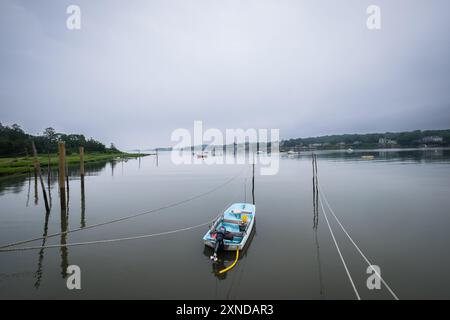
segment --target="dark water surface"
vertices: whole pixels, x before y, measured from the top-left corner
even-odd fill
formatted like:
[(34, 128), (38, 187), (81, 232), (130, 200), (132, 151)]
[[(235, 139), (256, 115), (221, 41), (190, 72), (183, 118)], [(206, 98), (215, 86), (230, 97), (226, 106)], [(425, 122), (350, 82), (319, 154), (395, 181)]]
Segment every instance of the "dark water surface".
[[(0, 298), (63, 298), (226, 299), (354, 299), (355, 295), (320, 209), (317, 233), (314, 229), (311, 156), (307, 154), (281, 156), (279, 174), (271, 176), (261, 176), (257, 165), (255, 178), (256, 228), (251, 241), (234, 269), (219, 277), (214, 270), (232, 263), (233, 253), (224, 256), (223, 265), (213, 266), (209, 258), (211, 251), (204, 248), (201, 238), (207, 230), (207, 226), (181, 232), (144, 239), (94, 245), (18, 252), (0, 252)], [(381, 267), (381, 275), (400, 299), (431, 298), (450, 299), (450, 260), (448, 248), (450, 240), (450, 150), (396, 150), (353, 152), (318, 152), (319, 182), (335, 213), (349, 233), (370, 261)], [(83, 206), (80, 180), (76, 169), (71, 170), (68, 217), (60, 215), (56, 176), (54, 172), (51, 187), (52, 210), (47, 218), (40, 189), (35, 193), (34, 177), (25, 176), (0, 180), (0, 244), (86, 226), (153, 209), (207, 192), (236, 176), (234, 180), (213, 192), (181, 205), (121, 222), (46, 239), (46, 245), (128, 237), (168, 231), (197, 225), (211, 220), (232, 202), (252, 202), (251, 165), (173, 165), (168, 154), (160, 154), (157, 167), (155, 157), (151, 156), (138, 160), (87, 165)], [(381, 290), (369, 290), (366, 285), (367, 265), (328, 211), (328, 218), (349, 270), (362, 299), (393, 298), (382, 284)], [(81, 267), (82, 290), (67, 290), (65, 270), (69, 264)], [(361, 155), (374, 155), (374, 160), (362, 160)], [(23, 246), (40, 246), (41, 240)]]

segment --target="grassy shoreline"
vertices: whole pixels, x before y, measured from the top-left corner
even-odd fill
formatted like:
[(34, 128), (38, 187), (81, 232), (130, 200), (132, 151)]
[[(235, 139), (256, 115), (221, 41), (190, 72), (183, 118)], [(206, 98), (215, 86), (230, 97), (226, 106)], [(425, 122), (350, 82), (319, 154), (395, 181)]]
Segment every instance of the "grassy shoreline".
[[(0, 158), (0, 176), (1, 178), (30, 172), (30, 170), (34, 170), (34, 162), (33, 157), (29, 156), (30, 157), (10, 157)], [(128, 153), (118, 152), (111, 153), (97, 152), (85, 153), (84, 158), (85, 163), (90, 163), (100, 161), (109, 161), (118, 158), (122, 159), (143, 157), (149, 154)], [(66, 160), (68, 165), (78, 163), (80, 163), (79, 154), (66, 155)], [(48, 155), (40, 155), (38, 158), (42, 168), (46, 168), (48, 165)], [(51, 167), (56, 167), (58, 164), (58, 158), (57, 154), (50, 154), (50, 163)]]

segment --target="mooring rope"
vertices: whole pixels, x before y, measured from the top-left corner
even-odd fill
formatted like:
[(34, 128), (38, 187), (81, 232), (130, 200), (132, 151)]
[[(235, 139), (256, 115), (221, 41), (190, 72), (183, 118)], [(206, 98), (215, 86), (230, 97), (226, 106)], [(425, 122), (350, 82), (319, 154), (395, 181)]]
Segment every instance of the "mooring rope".
[(127, 220), (141, 216), (171, 208), (197, 199), (212, 193), (220, 189), (230, 183), (240, 175), (245, 168), (239, 171), (236, 175), (232, 177), (223, 183), (205, 192), (189, 198), (154, 209), (136, 214), (131, 215), (107, 221), (100, 223), (78, 228), (56, 233), (51, 234), (45, 237), (38, 237), (30, 239), (18, 241), (0, 246), (0, 252), (6, 251), (1, 249), (7, 248), (22, 244), (28, 243), (40, 240), (51, 238), (57, 236), (75, 232), (89, 229), (110, 224)]
[(329, 229), (337, 250), (346, 272), (353, 289), (358, 300), (361, 300), (360, 296), (356, 287), (354, 283), (351, 275), (347, 267), (347, 265), (343, 257), (338, 244), (335, 237), (327, 217), (326, 210), (325, 212), (323, 205), (322, 200), (319, 196), (319, 201), (321, 205), (323, 213)]
[[(91, 241), (70, 243), (62, 244), (49, 245), (37, 246), (21, 247), (17, 248), (8, 248), (0, 247), (0, 252), (26, 251), (33, 250), (37, 250), (51, 248), (71, 247), (76, 246), (83, 246), (88, 245), (110, 243), (140, 239), (172, 234), (185, 231), (196, 229), (204, 226), (213, 224), (227, 207), (230, 205), (228, 203), (223, 210), (213, 219), (203, 223), (196, 225), (178, 229), (162, 232), (156, 233), (137, 236), (118, 238), (113, 239), (95, 240)], [(233, 196), (231, 201), (233, 201), (237, 195), (239, 190), (240, 189), (236, 188), (236, 192)], [(242, 170), (238, 173), (240, 173), (244, 170)]]
[[(354, 241), (335, 214), (328, 201), (321, 187), (319, 191), (325, 202), (328, 208), (340, 226), (343, 231), (360, 254), (369, 266), (370, 267), (373, 265), (367, 258), (359, 247)], [(386, 287), (391, 294), (394, 298), (394, 299), (399, 300), (399, 298), (381, 276), (373, 267), (372, 269)]]
[(16, 248), (12, 248), (0, 249), (0, 252), (23, 251), (53, 248), (80, 246), (96, 244), (108, 243), (126, 241), (154, 237), (186, 231), (202, 227), (209, 224), (215, 220), (209, 220), (209, 221), (196, 225), (178, 229), (162, 232), (130, 237), (118, 238), (114, 239), (98, 240), (91, 241), (70, 243), (40, 246), (22, 247)]
[(239, 249), (237, 249), (236, 252), (236, 256), (234, 262), (229, 266), (219, 271), (219, 275), (220, 274), (224, 273), (230, 270), (236, 265), (239, 258)]

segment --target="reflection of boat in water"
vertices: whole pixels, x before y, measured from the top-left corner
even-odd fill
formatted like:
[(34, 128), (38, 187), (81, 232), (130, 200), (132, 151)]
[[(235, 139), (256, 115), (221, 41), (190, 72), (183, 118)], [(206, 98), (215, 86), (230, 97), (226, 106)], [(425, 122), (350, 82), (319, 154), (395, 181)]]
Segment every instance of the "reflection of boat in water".
[[(219, 258), (215, 263), (211, 263), (212, 269), (212, 273), (220, 280), (224, 280), (227, 276), (227, 272), (222, 273), (219, 271), (223, 270), (235, 260), (236, 256), (234, 252), (230, 251), (222, 251)], [(240, 261), (246, 258), (249, 248), (251, 242), (253, 238), (256, 233), (256, 223), (255, 223), (250, 233), (245, 246), (240, 252), (238, 259)], [(214, 249), (209, 246), (204, 246), (203, 255), (209, 259), (213, 253)]]
[(225, 251), (234, 251), (243, 249), (252, 231), (255, 221), (255, 207), (253, 204), (245, 203), (235, 203), (225, 210), (223, 214), (219, 216), (205, 235), (203, 239), (205, 245), (214, 248), (216, 253), (219, 248)]
[(366, 160), (373, 160), (374, 158), (374, 156), (372, 155), (365, 155), (361, 156), (361, 159)]

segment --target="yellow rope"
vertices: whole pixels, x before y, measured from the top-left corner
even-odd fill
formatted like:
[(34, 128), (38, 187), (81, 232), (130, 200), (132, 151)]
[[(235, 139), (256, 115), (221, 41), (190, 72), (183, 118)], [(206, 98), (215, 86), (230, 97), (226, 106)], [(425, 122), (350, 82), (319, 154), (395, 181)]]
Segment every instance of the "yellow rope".
[(236, 264), (238, 260), (239, 256), (239, 249), (237, 249), (236, 252), (236, 257), (234, 262), (229, 266), (224, 269), (220, 270), (219, 273), (220, 274), (224, 273), (232, 269)]

